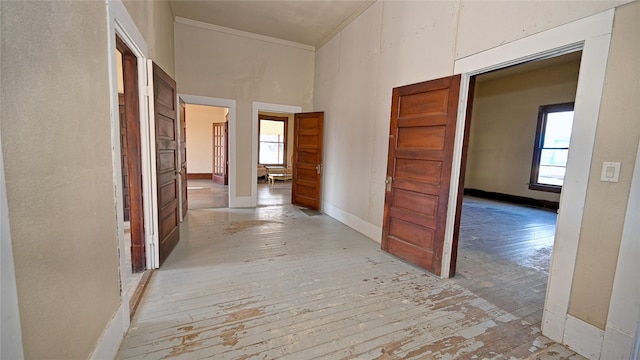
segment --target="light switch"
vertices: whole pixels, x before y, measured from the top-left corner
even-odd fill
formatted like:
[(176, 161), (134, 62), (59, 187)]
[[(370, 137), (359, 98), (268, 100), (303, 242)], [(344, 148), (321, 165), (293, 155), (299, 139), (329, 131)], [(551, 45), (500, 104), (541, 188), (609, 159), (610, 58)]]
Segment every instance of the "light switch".
[(618, 182), (619, 180), (620, 166), (620, 162), (603, 162), (601, 177), (601, 181), (606, 182)]

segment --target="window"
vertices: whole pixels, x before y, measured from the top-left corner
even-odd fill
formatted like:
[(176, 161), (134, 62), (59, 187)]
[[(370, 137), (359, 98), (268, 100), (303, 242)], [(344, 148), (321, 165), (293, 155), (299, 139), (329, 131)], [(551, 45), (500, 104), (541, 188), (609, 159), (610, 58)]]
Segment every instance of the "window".
[(269, 116), (259, 114), (259, 154), (258, 163), (266, 165), (275, 165), (286, 166), (287, 130), (287, 117)]
[(529, 189), (553, 192), (560, 192), (563, 184), (566, 168), (574, 111), (574, 103), (559, 104), (540, 106), (538, 114), (538, 120), (531, 175)]

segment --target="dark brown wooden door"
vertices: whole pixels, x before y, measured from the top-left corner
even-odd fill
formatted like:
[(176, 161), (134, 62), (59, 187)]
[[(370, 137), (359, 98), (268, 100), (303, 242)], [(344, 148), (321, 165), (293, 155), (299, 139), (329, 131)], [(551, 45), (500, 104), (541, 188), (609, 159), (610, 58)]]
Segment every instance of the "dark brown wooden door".
[(120, 94), (118, 94), (119, 106), (120, 135), (121, 153), (121, 168), (122, 172), (123, 194), (123, 211), (124, 221), (130, 221), (130, 207), (129, 184), (128, 170), (127, 151), (127, 141), (125, 109), (124, 94)]
[(179, 203), (178, 198), (179, 194), (178, 181), (179, 166), (177, 130), (177, 111), (176, 82), (154, 62), (153, 69), (156, 150), (157, 185), (159, 240), (159, 260), (161, 265), (179, 241)]
[(224, 185), (228, 185), (227, 166), (227, 157), (228, 141), (227, 137), (228, 129), (228, 125), (227, 121), (222, 123), (213, 123), (212, 126), (213, 148), (213, 162), (212, 166), (213, 174), (213, 181), (218, 184)]
[(186, 215), (188, 208), (187, 185), (187, 171), (186, 138), (186, 107), (185, 102), (181, 99), (179, 99), (180, 113), (180, 152), (181, 162), (180, 166), (181, 186), (181, 198), (182, 216), (183, 220)]
[(116, 36), (116, 48), (122, 55), (123, 78), (124, 92), (122, 99), (124, 103), (124, 113), (122, 118), (124, 122), (121, 128), (126, 128), (121, 137), (123, 156), (126, 156), (126, 166), (127, 184), (123, 187), (127, 189), (129, 200), (129, 211), (131, 246), (131, 263), (133, 272), (140, 272), (146, 269), (146, 259), (144, 219), (142, 169), (142, 153), (140, 123), (137, 59), (133, 53), (120, 38)]
[(294, 131), (293, 169), (292, 176), (292, 204), (303, 206), (315, 210), (319, 210), (321, 205), (321, 192), (323, 137), (323, 126), (324, 112), (314, 112), (312, 113), (301, 113), (295, 114)]
[(453, 151), (459, 95), (460, 75), (444, 78), (393, 89), (389, 141), (389, 146), (382, 242), (382, 249), (402, 259), (425, 269), (437, 275), (441, 275), (441, 270)]

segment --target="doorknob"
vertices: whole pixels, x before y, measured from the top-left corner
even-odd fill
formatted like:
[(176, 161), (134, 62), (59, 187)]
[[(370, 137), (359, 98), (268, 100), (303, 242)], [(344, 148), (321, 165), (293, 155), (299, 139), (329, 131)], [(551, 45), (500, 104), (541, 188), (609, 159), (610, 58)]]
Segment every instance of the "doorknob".
[(391, 191), (392, 187), (392, 183), (393, 179), (390, 175), (389, 177), (387, 177), (385, 181), (386, 187), (386, 192)]

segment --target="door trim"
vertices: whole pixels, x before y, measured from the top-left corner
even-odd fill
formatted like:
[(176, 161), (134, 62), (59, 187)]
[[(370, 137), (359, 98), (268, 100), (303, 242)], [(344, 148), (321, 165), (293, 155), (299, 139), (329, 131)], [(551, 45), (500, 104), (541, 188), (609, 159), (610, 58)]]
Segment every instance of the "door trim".
[(452, 252), (455, 214), (464, 138), (464, 129), (470, 78), (475, 75), (517, 64), (556, 56), (583, 49), (575, 106), (576, 120), (574, 124), (571, 146), (572, 153), (566, 177), (571, 185), (563, 189), (556, 231), (555, 244), (552, 260), (542, 325), (543, 335), (561, 343), (570, 329), (566, 327), (570, 295), (587, 187), (603, 86), (615, 8), (601, 13), (503, 45), (455, 61), (454, 74), (462, 74), (461, 90), (451, 182), (442, 269), (442, 276), (448, 278)]
[(252, 166), (252, 174), (250, 202), (247, 207), (257, 207), (257, 175), (258, 153), (258, 131), (259, 117), (258, 115), (259, 111), (285, 113), (293, 114), (302, 112), (302, 106), (286, 105), (258, 102), (252, 102), (252, 158), (251, 162)]
[[(121, 0), (107, 0), (107, 56), (110, 94), (112, 159), (114, 188), (114, 199), (116, 207), (116, 230), (119, 252), (123, 254), (125, 250), (124, 231), (124, 220), (122, 208), (122, 174), (120, 168), (121, 161), (117, 79), (116, 62), (116, 35), (125, 43), (138, 59), (138, 89), (142, 90), (147, 84), (146, 60), (148, 56), (148, 48), (147, 44)], [(132, 293), (122, 292), (120, 305), (107, 325), (92, 352), (91, 359), (115, 358), (121, 342), (130, 324), (129, 303)], [(141, 136), (143, 187), (143, 194), (154, 193), (145, 180), (149, 176), (148, 141), (146, 144), (144, 129), (149, 127), (149, 118), (146, 106), (147, 102), (144, 91), (139, 91), (139, 96)], [(143, 200), (145, 224), (145, 246), (149, 255), (150, 239), (155, 232), (149, 228), (151, 219), (149, 197), (145, 196)], [(120, 279), (121, 284), (126, 281), (126, 271), (121, 271), (127, 267), (123, 256), (119, 258)], [(147, 258), (147, 268), (151, 268), (148, 256)]]
[(237, 151), (236, 142), (236, 100), (201, 96), (178, 93), (178, 96), (187, 104), (211, 106), (229, 108), (228, 121), (229, 155), (228, 192), (229, 208), (245, 207), (249, 207), (247, 197), (238, 197), (236, 187), (237, 172), (236, 155)]

